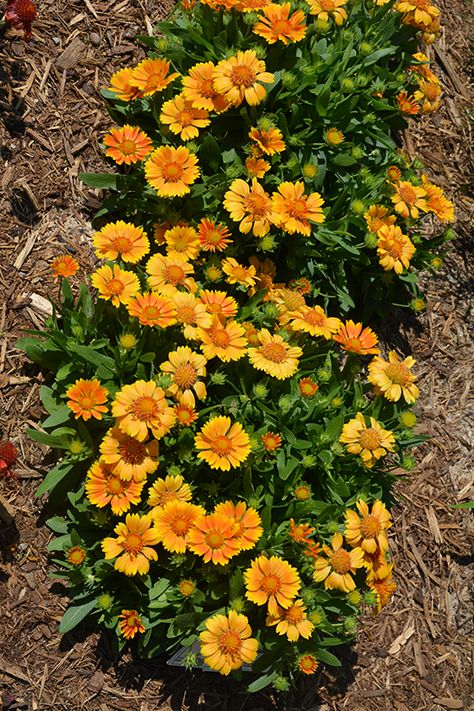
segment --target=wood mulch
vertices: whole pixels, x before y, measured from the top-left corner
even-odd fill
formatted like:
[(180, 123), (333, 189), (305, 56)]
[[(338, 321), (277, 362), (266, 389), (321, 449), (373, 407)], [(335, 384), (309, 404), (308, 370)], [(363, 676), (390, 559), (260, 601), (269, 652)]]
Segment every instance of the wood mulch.
[(417, 451), (417, 466), (398, 486), (391, 539), (398, 588), (390, 605), (378, 616), (364, 618), (356, 643), (343, 651), (344, 665), (337, 673), (325, 671), (313, 682), (302, 681), (297, 693), (277, 699), (265, 693), (248, 698), (237, 683), (202, 673), (190, 674), (156, 662), (143, 663), (127, 654), (120, 660), (114, 659), (105, 636), (83, 627), (61, 639), (56, 628), (68, 601), (63, 588), (49, 579), (46, 548), (50, 536), (43, 524), (46, 513), (34, 492), (45, 471), (46, 449), (25, 437), (25, 427), (35, 427), (42, 411), (37, 394), (43, 378), (14, 348), (21, 329), (42, 327), (47, 307), (43, 298), (56, 290), (48, 264), (55, 255), (67, 251), (77, 257), (85, 272), (90, 271), (90, 217), (99, 204), (98, 195), (80, 185), (78, 172), (105, 169), (98, 143), (110, 122), (98, 90), (115, 70), (137, 59), (136, 33), (151, 33), (154, 22), (165, 15), (165, 7), (150, 0), (41, 0), (33, 41), (28, 46), (18, 41), (0, 41), (0, 386), (0, 428), (19, 447), (18, 479), (0, 480), (0, 499), (15, 518), (15, 527), (0, 529), (3, 558), (0, 564), (0, 710), (72, 711), (85, 708), (101, 711), (164, 711), (177, 710), (264, 711), (275, 709), (290, 711), (444, 711), (448, 709), (474, 710), (473, 556), (474, 528), (472, 512), (453, 508), (454, 504), (474, 498), (472, 455), (474, 420), (473, 378), (472, 251), (470, 227), (474, 222), (470, 66), (473, 10), (460, 0), (444, 1), (444, 36), (431, 53), (445, 84), (443, 107), (404, 134), (406, 150), (423, 158), (429, 174), (456, 199), (458, 237), (452, 242), (443, 270), (424, 279), (428, 308), (418, 321), (406, 319), (400, 329), (394, 317), (384, 328), (401, 352), (412, 352), (417, 360), (421, 395), (418, 411), (422, 429), (433, 437)]

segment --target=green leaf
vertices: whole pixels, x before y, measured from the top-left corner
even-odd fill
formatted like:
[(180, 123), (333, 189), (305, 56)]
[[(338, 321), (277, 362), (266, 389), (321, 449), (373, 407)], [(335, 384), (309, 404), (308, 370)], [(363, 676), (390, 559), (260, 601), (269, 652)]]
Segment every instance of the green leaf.
[(165, 578), (162, 578), (150, 589), (149, 594), (149, 600), (153, 600), (159, 597), (162, 593), (166, 591), (170, 584), (169, 580)]
[(260, 691), (270, 685), (277, 676), (277, 672), (273, 671), (263, 675), (251, 683), (247, 688), (248, 692), (253, 693)]
[(66, 534), (68, 529), (68, 522), (63, 518), (59, 516), (48, 518), (50, 519), (46, 520), (46, 524), (53, 532), (61, 534)]
[(59, 448), (66, 449), (67, 446), (62, 438), (34, 429), (30, 428), (26, 430), (27, 436), (31, 439), (52, 448)]
[(66, 476), (73, 468), (73, 464), (65, 464), (61, 462), (48, 473), (36, 492), (36, 496), (40, 497), (46, 493), (52, 491)]
[(341, 667), (341, 662), (336, 656), (324, 649), (318, 649), (314, 654), (317, 659), (322, 662), (330, 666), (337, 667)]
[(452, 505), (452, 508), (459, 509), (473, 509), (474, 507), (474, 501), (469, 501), (467, 502), (463, 502), (458, 504)]
[(59, 628), (60, 634), (65, 634), (69, 632), (77, 626), (96, 606), (96, 599), (95, 597), (79, 605), (74, 605), (69, 607), (66, 611), (60, 623)]
[(71, 415), (71, 411), (67, 404), (57, 406), (56, 410), (45, 420), (41, 423), (43, 428), (51, 428), (68, 421)]
[(87, 362), (89, 362), (98, 367), (101, 366), (109, 370), (111, 375), (114, 373), (115, 361), (110, 357), (100, 353), (90, 346), (84, 346), (73, 342), (69, 347), (72, 352), (76, 354), (82, 359)]
[(91, 187), (102, 189), (112, 189), (112, 190), (117, 188), (117, 174), (99, 173), (80, 173), (79, 178), (83, 183)]

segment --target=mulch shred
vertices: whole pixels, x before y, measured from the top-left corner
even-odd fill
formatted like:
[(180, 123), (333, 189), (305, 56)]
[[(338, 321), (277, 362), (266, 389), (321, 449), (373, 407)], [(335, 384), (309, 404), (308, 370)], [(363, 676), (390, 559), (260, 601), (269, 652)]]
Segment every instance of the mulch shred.
[(98, 142), (111, 123), (99, 92), (114, 71), (142, 57), (133, 37), (152, 32), (152, 26), (170, 9), (151, 0), (41, 0), (33, 42), (0, 41), (0, 389), (0, 428), (19, 447), (18, 479), (0, 480), (0, 502), (15, 521), (0, 528), (0, 600), (2, 619), (0, 638), (0, 710), (74, 711), (85, 708), (101, 711), (166, 711), (175, 710), (266, 711), (271, 708), (292, 711), (444, 711), (448, 709), (474, 710), (472, 690), (474, 676), (473, 567), (474, 523), (472, 513), (452, 506), (474, 498), (472, 452), (474, 423), (472, 246), (470, 228), (474, 221), (472, 154), (472, 70), (473, 10), (460, 0), (443, 1), (444, 31), (440, 42), (429, 50), (445, 86), (442, 108), (404, 132), (405, 151), (422, 159), (430, 176), (454, 197), (457, 209), (456, 234), (441, 273), (423, 278), (429, 306), (420, 318), (385, 324), (394, 346), (416, 357), (421, 395), (418, 410), (422, 430), (432, 438), (417, 450), (417, 467), (399, 482), (391, 539), (398, 588), (390, 605), (377, 617), (364, 616), (356, 643), (344, 650), (342, 671), (323, 670), (315, 681), (303, 680), (295, 693), (277, 698), (268, 693), (247, 697), (241, 685), (201, 672), (193, 674), (160, 663), (135, 661), (130, 653), (120, 660), (114, 659), (106, 639), (95, 630), (80, 628), (61, 639), (57, 627), (68, 600), (63, 588), (49, 579), (46, 546), (51, 536), (43, 524), (46, 512), (34, 492), (46, 469), (46, 449), (25, 437), (25, 427), (36, 427), (42, 411), (37, 395), (43, 378), (15, 349), (15, 340), (24, 328), (41, 328), (48, 311), (47, 296), (56, 290), (48, 264), (59, 253), (73, 253), (87, 274), (94, 262), (89, 246), (91, 216), (100, 203), (100, 196), (79, 183), (80, 171), (106, 170)]

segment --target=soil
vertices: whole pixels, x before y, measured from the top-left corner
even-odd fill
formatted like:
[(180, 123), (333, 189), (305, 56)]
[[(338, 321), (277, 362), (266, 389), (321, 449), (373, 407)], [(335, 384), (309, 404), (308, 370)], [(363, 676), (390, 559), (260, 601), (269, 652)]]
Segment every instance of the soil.
[(472, 396), (473, 335), (472, 246), (470, 227), (473, 223), (472, 115), (469, 32), (474, 26), (474, 9), (457, 0), (443, 2), (444, 27), (442, 39), (429, 52), (445, 85), (442, 108), (404, 132), (406, 152), (424, 160), (428, 174), (454, 198), (457, 208), (456, 239), (451, 243), (442, 271), (423, 277), (428, 309), (416, 320), (391, 318), (384, 329), (399, 350), (416, 356), (421, 394), (418, 410), (422, 430), (432, 437), (417, 452), (417, 465), (398, 485), (391, 540), (398, 588), (391, 603), (379, 616), (363, 618), (356, 643), (343, 650), (343, 668), (335, 672), (322, 671), (314, 681), (303, 680), (296, 692), (276, 698), (269, 693), (247, 697), (239, 684), (203, 672), (189, 673), (155, 661), (146, 664), (128, 654), (119, 660), (113, 657), (107, 638), (85, 626), (61, 638), (57, 627), (68, 600), (63, 587), (49, 578), (46, 548), (50, 535), (44, 524), (44, 503), (34, 493), (47, 467), (47, 449), (29, 440), (24, 429), (35, 426), (42, 413), (37, 394), (43, 378), (15, 349), (15, 340), (24, 328), (41, 328), (48, 307), (43, 298), (57, 289), (50, 275), (50, 259), (66, 250), (77, 258), (86, 273), (90, 268), (90, 217), (101, 202), (98, 194), (80, 185), (79, 172), (105, 169), (98, 141), (111, 124), (99, 93), (113, 71), (141, 57), (133, 37), (152, 32), (153, 24), (165, 15), (166, 7), (150, 0), (42, 0), (32, 43), (0, 39), (0, 405), (0, 427), (20, 450), (16, 479), (0, 479), (0, 499), (15, 521), (1, 529), (0, 598), (2, 618), (0, 641), (0, 710), (74, 711), (78, 709), (138, 711), (217, 709), (224, 711), (300, 711), (443, 711), (447, 709), (474, 710), (473, 517), (468, 510), (453, 508), (458, 503), (474, 499), (472, 458), (474, 400)]

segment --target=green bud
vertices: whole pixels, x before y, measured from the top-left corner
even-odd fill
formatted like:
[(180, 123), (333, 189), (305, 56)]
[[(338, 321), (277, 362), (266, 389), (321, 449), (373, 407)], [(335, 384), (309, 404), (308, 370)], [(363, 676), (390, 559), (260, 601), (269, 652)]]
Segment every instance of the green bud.
[(288, 161), (287, 165), (289, 170), (291, 171), (295, 171), (299, 170), (301, 165), (299, 160), (296, 156), (292, 156)]
[(198, 153), (196, 152), (200, 149), (199, 148), (198, 144), (193, 141), (190, 141), (186, 143), (186, 148), (192, 153)]
[(264, 310), (264, 314), (265, 318), (272, 319), (274, 319), (278, 317), (278, 313), (279, 313), (277, 304), (269, 302), (265, 304)]
[(265, 384), (261, 383), (258, 383), (253, 386), (253, 392), (255, 397), (259, 399), (264, 399), (267, 397), (268, 393), (268, 389)]
[(363, 158), (365, 154), (365, 151), (362, 146), (354, 146), (352, 149), (351, 154), (354, 159), (359, 160)]
[[(252, 48), (255, 53), (257, 57), (257, 58), (262, 60), (266, 58), (267, 51), (265, 50), (267, 49), (262, 46), (259, 45)], [(259, 17), (256, 13), (252, 13), (254, 18), (254, 22), (258, 21)], [(244, 13), (244, 19), (246, 14), (248, 13)]]
[(301, 68), (301, 72), (304, 77), (309, 78), (314, 77), (316, 72), (314, 66), (310, 64), (306, 64)]
[(353, 31), (350, 29), (346, 28), (342, 30), (341, 35), (343, 39), (348, 41), (352, 39), (353, 37)]
[(232, 180), (236, 178), (241, 174), (242, 170), (241, 165), (238, 163), (232, 163), (227, 166), (226, 170), (226, 174), (228, 178)]
[(359, 606), (362, 601), (362, 595), (358, 589), (354, 589), (347, 594), (347, 599), (351, 604)]
[(397, 82), (404, 84), (406, 80), (406, 75), (402, 72), (401, 72), (397, 74), (395, 78)]
[(356, 82), (357, 86), (361, 88), (366, 86), (370, 80), (370, 78), (367, 74), (363, 73), (356, 75)]
[(301, 460), (301, 465), (305, 468), (309, 468), (314, 467), (317, 461), (316, 457), (313, 455), (310, 454), (303, 456)]
[(450, 241), (456, 238), (457, 236), (456, 232), (452, 227), (448, 227), (444, 232), (443, 236), (445, 241)]
[(197, 665), (197, 656), (196, 654), (192, 652), (188, 652), (184, 658), (183, 662), (184, 666), (187, 670), (189, 670), (193, 668)]
[(354, 407), (358, 410), (362, 410), (366, 407), (367, 403), (366, 399), (362, 396), (357, 398), (356, 398), (354, 402)]
[(330, 534), (334, 534), (339, 532), (341, 527), (339, 523), (335, 521), (328, 521), (326, 525), (328, 533)]
[(365, 203), (361, 200), (360, 199), (356, 199), (351, 202), (351, 209), (356, 215), (360, 215), (364, 213), (366, 211), (366, 207)]
[(368, 592), (365, 592), (363, 597), (365, 605), (374, 606), (377, 602), (377, 597), (375, 592), (371, 591), (366, 591)]
[(421, 298), (415, 298), (410, 302), (410, 306), (412, 310), (416, 313), (420, 313), (426, 309), (426, 302)]
[(102, 593), (97, 599), (97, 603), (100, 609), (104, 611), (106, 611), (110, 610), (112, 606), (114, 601), (112, 596), (107, 593)]
[(170, 46), (170, 42), (168, 38), (166, 37), (160, 37), (162, 38), (156, 40), (155, 44), (156, 50), (157, 52), (165, 54), (169, 50)]
[(354, 88), (354, 81), (347, 77), (342, 79), (341, 79), (340, 83), (341, 89), (344, 92), (351, 92)]
[(342, 398), (338, 397), (336, 397), (330, 402), (330, 406), (333, 408), (337, 409), (343, 406), (344, 402)]
[(365, 246), (371, 249), (373, 249), (377, 247), (378, 243), (378, 239), (376, 234), (372, 233), (367, 233), (364, 239)]
[(367, 124), (372, 124), (376, 122), (377, 121), (377, 117), (374, 113), (370, 112), (365, 115), (364, 122)]
[(347, 634), (355, 634), (358, 624), (357, 618), (353, 617), (347, 617), (344, 621), (343, 625), (344, 629)]
[(230, 601), (230, 608), (236, 612), (240, 613), (244, 610), (245, 606), (245, 601), (242, 597), (238, 597)]
[(408, 471), (412, 470), (416, 465), (416, 461), (412, 455), (405, 455), (402, 460), (401, 464), (402, 468)]
[(283, 86), (288, 89), (293, 89), (297, 87), (298, 85), (298, 80), (296, 76), (291, 72), (287, 71), (283, 72), (282, 80)]
[(215, 385), (223, 385), (226, 381), (226, 376), (224, 373), (216, 372), (211, 374), (209, 380), (210, 378), (211, 383)]
[(365, 56), (369, 55), (373, 50), (372, 46), (369, 42), (363, 41), (360, 45), (359, 49), (360, 53), (361, 54)]
[(405, 411), (400, 414), (399, 417), (400, 424), (407, 429), (412, 429), (416, 425), (417, 421), (417, 417), (415, 413), (411, 411)]
[(86, 444), (81, 440), (77, 438), (70, 441), (69, 446), (69, 451), (72, 455), (77, 456), (81, 454), (85, 451), (86, 448)]
[(245, 405), (246, 404), (251, 401), (248, 395), (244, 394), (243, 394), (239, 396), (239, 398), (240, 402)]
[(321, 382), (329, 382), (331, 378), (332, 374), (332, 372), (330, 368), (326, 367), (320, 367), (316, 372), (316, 379)]
[(290, 687), (290, 683), (288, 679), (284, 676), (278, 675), (273, 681), (272, 685), (275, 690), (279, 692), (286, 692), (288, 691)]
[[(296, 147), (300, 145), (301, 143), (300, 139), (299, 139), (298, 135), (294, 134), (289, 137), (288, 142), (292, 147)], [(298, 160), (298, 164), (299, 166), (299, 162)]]
[(260, 501), (258, 497), (254, 496), (250, 496), (248, 500), (248, 506), (251, 508), (258, 509), (260, 505)]
[(274, 127), (274, 124), (272, 120), (268, 117), (264, 116), (259, 119), (257, 123), (258, 128), (263, 131), (268, 131)]
[(443, 264), (443, 259), (437, 256), (432, 258), (430, 265), (433, 270), (437, 271), (442, 268)]
[(273, 235), (268, 234), (259, 239), (258, 245), (262, 251), (266, 252), (270, 252), (274, 250), (276, 245), (275, 239)]
[(336, 456), (341, 456), (345, 454), (345, 450), (343, 446), (338, 442), (334, 442), (331, 446), (331, 452)]
[(154, 380), (158, 386), (164, 390), (165, 390), (170, 386), (172, 382), (172, 378), (170, 375), (166, 374), (157, 374), (154, 378)]
[(290, 411), (290, 410), (293, 406), (294, 402), (294, 399), (289, 395), (284, 395), (280, 397), (278, 401), (278, 405), (282, 413), (285, 414)]
[(315, 23), (316, 30), (321, 33), (324, 33), (328, 31), (330, 26), (328, 20), (324, 20), (320, 18), (318, 18)]
[(412, 234), (410, 237), (411, 240), (413, 244), (417, 246), (423, 243), (423, 239), (420, 234)]
[(313, 590), (310, 588), (304, 588), (304, 589), (300, 594), (302, 599), (305, 604), (306, 605), (310, 605), (314, 600), (315, 595)]

